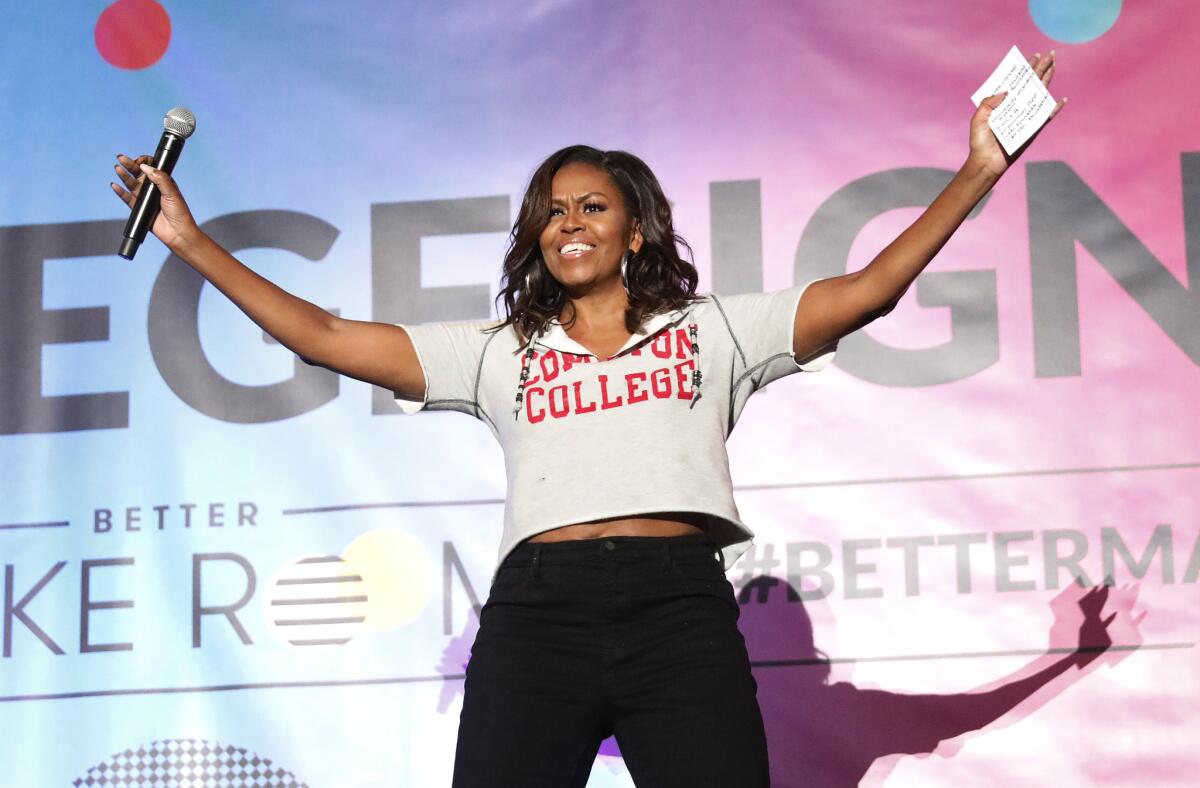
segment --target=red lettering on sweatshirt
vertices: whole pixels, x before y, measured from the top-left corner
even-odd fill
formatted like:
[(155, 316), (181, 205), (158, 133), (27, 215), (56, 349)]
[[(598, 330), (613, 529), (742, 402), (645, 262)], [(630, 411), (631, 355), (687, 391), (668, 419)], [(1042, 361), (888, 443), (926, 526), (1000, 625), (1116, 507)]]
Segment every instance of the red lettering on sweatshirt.
[(678, 364), (674, 367), (679, 388), (678, 398), (691, 400), (693, 396), (693, 392), (690, 387), (691, 370), (695, 367), (695, 363), (693, 359), (689, 359), (688, 361)]
[(565, 373), (570, 370), (573, 365), (577, 364), (590, 363), (593, 357), (584, 355), (562, 352), (562, 372)]
[(544, 395), (544, 390), (539, 387), (529, 387), (527, 386), (524, 393), (528, 420), (530, 424), (535, 424), (541, 421), (545, 418), (545, 412), (544, 408), (539, 409), (535, 414), (533, 407), (534, 394)]
[[(687, 329), (663, 329), (651, 340), (625, 354), (638, 357), (651, 356), (662, 359), (681, 359), (681, 363), (674, 363), (652, 370), (636, 370), (623, 375), (623, 384), (614, 380), (614, 391), (609, 390), (610, 374), (591, 375), (579, 369), (575, 374), (579, 379), (552, 386), (545, 385), (576, 366), (602, 362), (590, 355), (570, 353), (544, 348), (530, 359), (528, 365), (529, 377), (523, 390), (527, 423), (536, 424), (545, 420), (547, 416), (558, 419), (645, 402), (652, 398), (693, 400), (692, 373), (696, 366)], [(514, 357), (519, 370), (522, 357)], [(642, 354), (643, 347), (649, 347), (650, 353)], [(624, 392), (618, 390), (618, 385), (624, 386)]]
[(671, 335), (670, 331), (663, 331), (655, 337), (651, 343), (650, 348), (652, 352), (656, 357), (665, 359), (670, 358), (671, 354), (670, 345)]
[(619, 396), (614, 400), (609, 400), (608, 389), (608, 376), (601, 374), (597, 378), (600, 385), (602, 402), (601, 409), (609, 409), (619, 407), (624, 404), (623, 398)]
[(651, 374), (651, 385), (654, 396), (659, 399), (665, 399), (671, 397), (671, 372), (670, 368), (661, 368), (654, 370)]
[(564, 384), (550, 388), (548, 396), (551, 416), (555, 418), (562, 418), (568, 415), (569, 410), (568, 403), (568, 387)]
[(597, 410), (597, 405), (593, 399), (585, 406), (582, 401), (581, 390), (583, 381), (575, 381), (573, 384), (574, 393), (575, 411), (576, 414), (587, 413)]
[(557, 351), (550, 349), (540, 358), (540, 364), (545, 382), (553, 380), (559, 373), (559, 359)]
[(676, 348), (675, 358), (680, 359), (687, 359), (690, 355), (690, 341), (688, 338), (686, 329), (679, 328), (674, 331), (675, 336)]
[(627, 385), (628, 395), (628, 402), (631, 404), (647, 400), (649, 396), (648, 392), (644, 389), (638, 391), (635, 386), (635, 382), (640, 380), (644, 386), (647, 377), (647, 373), (643, 371), (628, 373), (625, 377)]

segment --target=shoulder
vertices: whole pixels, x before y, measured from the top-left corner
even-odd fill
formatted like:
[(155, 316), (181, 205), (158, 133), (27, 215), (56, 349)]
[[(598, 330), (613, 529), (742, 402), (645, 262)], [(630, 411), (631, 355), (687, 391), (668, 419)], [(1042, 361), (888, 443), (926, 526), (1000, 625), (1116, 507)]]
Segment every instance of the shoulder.
[(786, 317), (794, 315), (802, 296), (808, 285), (807, 284), (762, 292), (728, 294), (707, 294), (715, 307), (727, 320), (757, 324), (766, 319), (773, 319), (779, 315)]
[(692, 313), (700, 320), (717, 322), (728, 325), (731, 305), (736, 307), (739, 296), (708, 292), (700, 295), (691, 306)]
[(407, 331), (415, 344), (439, 346), (459, 352), (478, 353), (497, 342), (496, 347), (516, 347), (517, 341), (513, 328), (495, 319), (468, 319), (406, 324), (398, 324)]
[(501, 322), (494, 319), (466, 319), (462, 320), (433, 321), (421, 323), (401, 324), (404, 328), (418, 331), (429, 332), (434, 331), (458, 337), (486, 337), (495, 334), (505, 333)]

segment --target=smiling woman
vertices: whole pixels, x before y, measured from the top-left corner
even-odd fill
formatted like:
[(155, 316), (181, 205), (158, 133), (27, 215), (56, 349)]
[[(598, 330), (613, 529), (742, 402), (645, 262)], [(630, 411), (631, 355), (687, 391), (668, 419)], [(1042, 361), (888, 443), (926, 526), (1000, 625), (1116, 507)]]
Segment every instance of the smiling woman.
[[(694, 265), (680, 257), (681, 247), (690, 257), (691, 249), (674, 231), (670, 205), (652, 171), (640, 158), (622, 151), (604, 151), (581, 145), (562, 149), (546, 159), (535, 172), (526, 191), (503, 266), (503, 279), (498, 299), (503, 301), (508, 318), (503, 325), (512, 325), (522, 339), (545, 328), (549, 320), (561, 317), (569, 331), (581, 317), (579, 300), (602, 293), (618, 296), (607, 305), (608, 309), (623, 299), (621, 326), (629, 336), (649, 314), (676, 309), (695, 299), (698, 275)], [(600, 328), (583, 323), (579, 335), (587, 335)]]
[[(154, 233), (283, 345), (309, 361), (392, 390), (402, 411), (457, 410), (485, 421), (504, 450), (508, 487), (497, 567), (467, 669), (453, 781), (458, 788), (584, 786), (602, 739), (614, 734), (636, 784), (656, 787), (769, 786), (766, 741), (732, 587), (723, 574), (754, 538), (735, 505), (725, 443), (750, 395), (782, 376), (825, 368), (841, 337), (887, 312), (1011, 163), (986, 123), (1002, 96), (985, 99), (971, 120), (970, 151), (960, 171), (917, 221), (860, 271), (768, 293), (699, 296), (689, 247), (675, 232), (669, 203), (652, 171), (633, 154), (574, 145), (553, 154), (537, 168), (525, 194), (503, 267), (503, 318), (397, 326), (339, 318), (280, 289), (243, 265), (200, 231), (170, 175), (119, 156), (117, 195), (130, 204), (147, 177), (162, 191)], [(1045, 83), (1053, 72), (1053, 57), (1035, 57), (1031, 64)]]
[(606, 172), (588, 164), (575, 162), (565, 166), (556, 173), (552, 183), (552, 197), (549, 218), (540, 236), (541, 257), (553, 277), (570, 297), (577, 298), (617, 274), (617, 260), (623, 262), (641, 248), (643, 240), (636, 221), (632, 221), (624, 200)]

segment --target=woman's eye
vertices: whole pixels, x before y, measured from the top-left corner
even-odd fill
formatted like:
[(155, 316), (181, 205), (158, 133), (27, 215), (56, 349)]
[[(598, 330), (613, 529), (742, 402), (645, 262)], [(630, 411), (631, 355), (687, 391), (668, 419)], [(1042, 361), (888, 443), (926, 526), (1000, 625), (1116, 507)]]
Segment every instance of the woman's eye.
[(598, 203), (587, 203), (584, 207), (584, 211), (604, 211), (604, 206)]
[(563, 208), (555, 207), (550, 209), (550, 216), (557, 216), (564, 214)]

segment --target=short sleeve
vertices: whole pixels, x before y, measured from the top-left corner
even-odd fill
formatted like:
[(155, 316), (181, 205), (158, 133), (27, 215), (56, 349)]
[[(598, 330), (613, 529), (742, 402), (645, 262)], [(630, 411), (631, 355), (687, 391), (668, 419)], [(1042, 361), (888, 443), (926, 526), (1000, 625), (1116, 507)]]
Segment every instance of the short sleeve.
[(488, 339), (494, 335), (483, 330), (495, 323), (477, 320), (440, 322), (407, 325), (396, 324), (410, 336), (426, 381), (426, 390), (421, 400), (408, 399), (393, 391), (398, 408), (405, 414), (412, 414), (422, 410), (454, 410), (478, 416), (477, 390), (483, 355)]
[(759, 388), (774, 380), (799, 371), (814, 372), (824, 369), (833, 359), (837, 345), (836, 341), (808, 358), (797, 360), (792, 352), (796, 311), (809, 284), (765, 293), (743, 294), (719, 297), (737, 352), (743, 356), (745, 365), (744, 373), (754, 381), (755, 388)]

